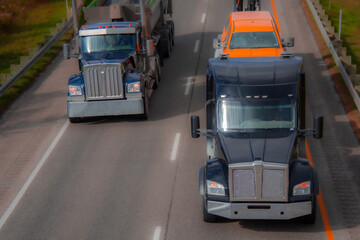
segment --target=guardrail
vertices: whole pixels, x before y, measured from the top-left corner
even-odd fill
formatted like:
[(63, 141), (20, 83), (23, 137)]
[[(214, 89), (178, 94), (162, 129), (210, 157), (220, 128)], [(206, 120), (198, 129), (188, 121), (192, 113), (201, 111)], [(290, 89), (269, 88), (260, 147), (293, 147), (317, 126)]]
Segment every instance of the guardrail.
[(356, 104), (358, 110), (360, 111), (360, 98), (355, 88), (354, 87), (350, 77), (349, 76), (331, 40), (321, 20), (317, 10), (316, 10), (314, 5), (313, 2), (315, 0), (307, 0), (307, 3), (317, 24), (324, 39), (331, 53), (336, 64), (339, 69), (339, 71), (344, 80), (353, 99), (355, 104)]
[(54, 34), (53, 35), (41, 48), (30, 57), (22, 63), (22, 65), (18, 67), (14, 74), (9, 77), (1, 86), (0, 84), (0, 97), (27, 71), (54, 45), (66, 31), (70, 29), (73, 24), (73, 19), (72, 17), (69, 21), (65, 22), (65, 24)]

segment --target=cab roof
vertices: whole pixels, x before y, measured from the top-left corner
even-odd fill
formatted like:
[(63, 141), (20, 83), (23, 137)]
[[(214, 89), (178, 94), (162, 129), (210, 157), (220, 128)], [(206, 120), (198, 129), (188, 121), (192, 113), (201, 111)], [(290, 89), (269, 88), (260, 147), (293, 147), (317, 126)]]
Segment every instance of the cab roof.
[(230, 14), (230, 21), (234, 23), (234, 28), (233, 32), (270, 32), (274, 31), (275, 26), (272, 17), (269, 12), (265, 11), (244, 11), (242, 12), (234, 12)]
[(299, 75), (302, 69), (302, 58), (297, 56), (293, 56), (289, 58), (275, 57), (253, 57), (231, 58), (224, 59), (214, 58), (210, 59), (208, 65), (214, 79), (215, 84), (226, 85), (254, 85), (272, 85), (293, 83), (298, 81)]
[(243, 99), (264, 97), (269, 99), (290, 98), (296, 98), (297, 94), (297, 87), (302, 69), (302, 58), (300, 57), (283, 58), (277, 57), (246, 57), (242, 58), (234, 58), (222, 59), (214, 58), (209, 60), (208, 67), (208, 75), (212, 73), (213, 79), (216, 89), (216, 99)]

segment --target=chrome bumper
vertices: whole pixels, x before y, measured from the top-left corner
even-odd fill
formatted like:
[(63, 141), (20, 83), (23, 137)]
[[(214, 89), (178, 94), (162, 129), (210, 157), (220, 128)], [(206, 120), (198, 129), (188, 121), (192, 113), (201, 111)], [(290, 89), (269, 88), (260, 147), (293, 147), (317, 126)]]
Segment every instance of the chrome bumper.
[(125, 115), (142, 114), (144, 113), (143, 102), (141, 98), (139, 99), (132, 99), (114, 100), (100, 101), (78, 102), (72, 102), (68, 101), (68, 117), (85, 117), (106, 116)]
[(312, 209), (312, 205), (311, 201), (304, 202), (288, 203), (229, 203), (212, 201), (208, 201), (207, 204), (208, 213), (230, 219), (249, 219), (258, 220), (262, 219), (281, 220), (285, 220), (307, 215), (311, 214)]

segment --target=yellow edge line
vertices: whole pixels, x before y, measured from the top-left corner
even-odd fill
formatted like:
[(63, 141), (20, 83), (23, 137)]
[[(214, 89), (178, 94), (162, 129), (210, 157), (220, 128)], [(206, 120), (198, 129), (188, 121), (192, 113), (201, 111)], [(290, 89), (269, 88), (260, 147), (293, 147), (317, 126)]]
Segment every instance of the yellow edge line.
[[(332, 231), (329, 219), (327, 213), (323, 197), (322, 192), (320, 187), (320, 189), (319, 194), (317, 198), (320, 211), (326, 234), (328, 240), (333, 240), (335, 239)], [(307, 158), (310, 162), (311, 166), (314, 166), (314, 164), (307, 138), (305, 138), (305, 149)]]
[[(335, 239), (332, 231), (329, 219), (327, 213), (322, 193), (320, 186), (319, 189), (319, 194), (317, 198), (318, 203), (321, 215), (325, 230), (326, 234), (328, 240), (333, 240)], [(313, 158), (312, 157), (309, 146), (307, 138), (305, 138), (305, 149), (307, 158), (310, 162), (311, 166), (314, 166)], [(276, 10), (274, 0), (271, 0), (272, 7), (274, 15), (275, 22), (278, 28), (279, 33), (281, 33), (280, 25), (279, 24)]]

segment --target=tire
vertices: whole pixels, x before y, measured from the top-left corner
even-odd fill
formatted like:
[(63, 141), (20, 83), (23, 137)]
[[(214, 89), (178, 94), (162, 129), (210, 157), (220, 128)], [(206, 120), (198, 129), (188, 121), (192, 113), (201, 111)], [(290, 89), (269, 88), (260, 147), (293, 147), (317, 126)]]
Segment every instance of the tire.
[(149, 98), (148, 93), (146, 88), (145, 87), (145, 92), (143, 98), (142, 96), (143, 103), (143, 107), (144, 113), (140, 115), (141, 119), (146, 120), (148, 119), (149, 115)]
[(317, 213), (316, 215), (317, 209), (317, 201), (316, 196), (315, 196), (312, 202), (312, 213), (308, 215), (302, 217), (303, 222), (306, 224), (312, 225), (313, 224), (316, 222), (316, 217)]
[(172, 20), (168, 20), (170, 21), (167, 21), (167, 24), (170, 30), (171, 38), (170, 37), (171, 41), (171, 45), (174, 46), (175, 44), (174, 37), (175, 39), (175, 26), (173, 21)]
[(171, 47), (171, 45), (170, 32), (168, 28), (163, 28), (161, 32), (160, 49), (161, 56), (166, 58), (170, 57)]
[(81, 122), (81, 118), (77, 117), (69, 117), (69, 121), (72, 123), (77, 123)]
[(159, 67), (157, 65), (156, 69), (155, 84), (154, 82), (153, 89), (157, 89), (159, 85), (160, 80), (161, 80)]
[(216, 222), (217, 219), (216, 216), (217, 215), (209, 214), (207, 210), (207, 205), (206, 200), (204, 196), (202, 196), (202, 206), (203, 216), (203, 220), (204, 222), (213, 223), (211, 222)]

